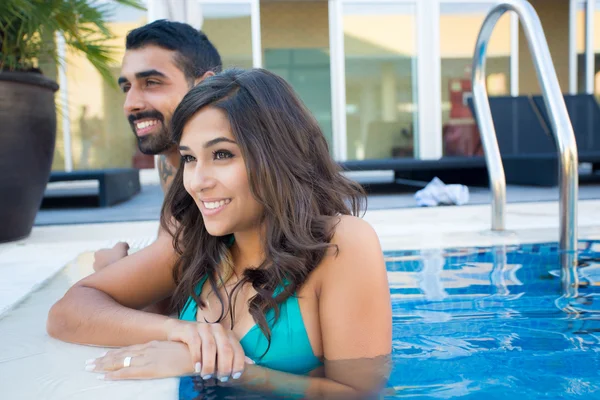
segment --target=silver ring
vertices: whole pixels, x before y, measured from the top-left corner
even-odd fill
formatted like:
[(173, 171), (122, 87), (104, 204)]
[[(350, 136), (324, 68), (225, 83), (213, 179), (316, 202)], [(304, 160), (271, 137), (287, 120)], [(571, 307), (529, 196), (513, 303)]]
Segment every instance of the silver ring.
[(127, 356), (126, 358), (125, 356), (123, 363), (123, 367), (126, 368), (131, 366), (131, 362), (132, 358), (131, 356)]

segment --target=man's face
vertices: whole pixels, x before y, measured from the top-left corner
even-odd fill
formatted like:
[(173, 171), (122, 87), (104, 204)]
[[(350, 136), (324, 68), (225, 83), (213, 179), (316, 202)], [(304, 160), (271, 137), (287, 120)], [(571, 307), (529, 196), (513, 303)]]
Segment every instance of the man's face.
[(142, 48), (126, 51), (123, 60), (121, 72), (118, 82), (126, 97), (124, 104), (124, 112), (138, 141), (138, 145), (142, 153), (151, 155), (163, 153), (174, 146), (169, 133), (170, 120), (177, 106), (190, 88), (184, 74), (175, 64), (174, 60), (175, 52), (152, 45), (148, 45)]

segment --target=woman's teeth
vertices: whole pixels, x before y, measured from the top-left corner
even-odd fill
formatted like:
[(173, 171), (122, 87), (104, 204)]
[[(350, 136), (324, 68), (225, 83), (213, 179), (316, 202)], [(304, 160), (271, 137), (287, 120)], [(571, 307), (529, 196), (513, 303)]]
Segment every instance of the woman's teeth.
[(138, 129), (142, 129), (146, 128), (150, 126), (156, 125), (159, 122), (156, 120), (153, 120), (149, 121), (145, 121), (137, 123), (136, 124), (136, 128)]
[(204, 206), (208, 209), (215, 209), (223, 206), (230, 203), (231, 200), (229, 199), (225, 199), (227, 200), (223, 200), (215, 202), (203, 202)]

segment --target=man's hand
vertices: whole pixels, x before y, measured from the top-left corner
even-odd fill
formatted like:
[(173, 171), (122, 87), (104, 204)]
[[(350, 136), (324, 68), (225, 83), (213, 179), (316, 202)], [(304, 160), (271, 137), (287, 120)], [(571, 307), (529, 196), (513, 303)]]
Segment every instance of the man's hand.
[(127, 256), (128, 255), (129, 245), (124, 242), (118, 242), (113, 248), (107, 249), (100, 249), (94, 253), (94, 258), (93, 269), (97, 272), (102, 269), (111, 264)]

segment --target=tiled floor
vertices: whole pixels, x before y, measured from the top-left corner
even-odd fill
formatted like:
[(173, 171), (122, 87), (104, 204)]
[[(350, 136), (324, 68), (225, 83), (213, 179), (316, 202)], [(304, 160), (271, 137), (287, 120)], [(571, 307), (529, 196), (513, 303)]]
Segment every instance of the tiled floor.
[(65, 226), (35, 227), (30, 237), (20, 241), (6, 244), (0, 244), (0, 320), (4, 313), (26, 297), (29, 293), (41, 286), (58, 272), (68, 263), (76, 259), (79, 254), (107, 247), (111, 247), (118, 241), (127, 241), (133, 249), (144, 247), (155, 238), (158, 227), (158, 222), (143, 222), (137, 223), (96, 224)]
[[(158, 221), (144, 222), (114, 223), (36, 227), (29, 238), (13, 243), (0, 245), (0, 391), (7, 394), (6, 398), (56, 398), (117, 399), (134, 398), (155, 399), (176, 398), (177, 380), (171, 379), (140, 383), (95, 381), (93, 375), (83, 371), (85, 359), (99, 355), (102, 349), (63, 343), (49, 338), (45, 331), (45, 320), (49, 308), (74, 282), (91, 273), (92, 253), (96, 249), (113, 245), (117, 241), (128, 241), (135, 247), (143, 247), (152, 241), (158, 229)], [(490, 231), (490, 205), (475, 206), (381, 210), (371, 210), (365, 216), (378, 233), (384, 250), (433, 248), (464, 246), (486, 246), (500, 244), (558, 241), (558, 204), (554, 202), (509, 204), (507, 208), (507, 233), (494, 235)], [(581, 238), (600, 239), (600, 200), (579, 201), (579, 232)]]

